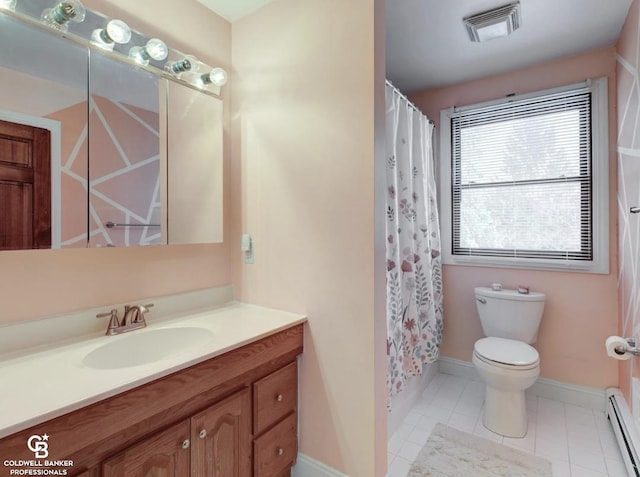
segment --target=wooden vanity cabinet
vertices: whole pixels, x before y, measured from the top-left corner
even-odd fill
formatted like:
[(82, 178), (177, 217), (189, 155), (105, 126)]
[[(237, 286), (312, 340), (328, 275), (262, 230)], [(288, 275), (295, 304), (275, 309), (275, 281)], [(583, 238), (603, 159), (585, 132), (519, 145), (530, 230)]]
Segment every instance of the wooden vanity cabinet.
[(288, 471), (295, 462), (297, 454), (297, 368), (296, 363), (292, 363), (253, 383), (253, 414), (254, 442), (253, 449), (254, 475), (262, 477), (280, 477), (288, 474), (283, 472)]
[(113, 397), (12, 435), (0, 440), (0, 455), (20, 459), (33, 459), (24, 444), (30, 435), (47, 433), (49, 437), (50, 459), (75, 461), (67, 475), (81, 477), (288, 477), (297, 455), (297, 356), (302, 353), (303, 325), (296, 325), (268, 337)]
[(102, 464), (102, 477), (133, 477), (148, 476), (179, 477), (183, 476), (222, 477), (251, 477), (251, 446), (250, 397), (249, 388), (245, 389), (195, 415), (191, 418), (134, 445), (123, 452), (109, 459)]
[(156, 476), (177, 477), (190, 475), (190, 458), (188, 440), (184, 438), (189, 435), (189, 427), (187, 422), (182, 422), (138, 444), (132, 446), (125, 451), (107, 460), (102, 466), (102, 477), (123, 477)]
[(246, 388), (220, 403), (213, 406), (203, 411), (191, 418), (191, 471), (193, 476), (212, 477), (251, 477), (251, 402), (250, 389)]

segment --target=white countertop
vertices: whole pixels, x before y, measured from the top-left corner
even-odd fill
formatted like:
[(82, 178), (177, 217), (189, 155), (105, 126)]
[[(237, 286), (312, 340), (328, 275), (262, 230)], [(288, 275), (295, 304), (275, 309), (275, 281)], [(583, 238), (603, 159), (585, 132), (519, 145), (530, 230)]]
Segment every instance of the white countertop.
[[(227, 305), (209, 310), (201, 310), (195, 313), (155, 324), (151, 321), (146, 328), (108, 337), (94, 338), (59, 347), (0, 361), (0, 438), (28, 428), (178, 371), (306, 321), (306, 316), (240, 303), (232, 303)], [(91, 351), (108, 342), (124, 338), (151, 330), (171, 327), (201, 327), (213, 333), (212, 337), (206, 344), (174, 354), (153, 363), (115, 369), (91, 369), (82, 364), (82, 360)]]

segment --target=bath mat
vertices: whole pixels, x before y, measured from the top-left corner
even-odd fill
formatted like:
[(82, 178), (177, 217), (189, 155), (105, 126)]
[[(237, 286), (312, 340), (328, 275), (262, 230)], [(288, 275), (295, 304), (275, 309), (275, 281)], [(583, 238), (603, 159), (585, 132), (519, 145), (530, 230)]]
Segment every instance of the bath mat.
[(407, 477), (552, 477), (552, 467), (550, 462), (541, 458), (449, 427), (442, 424), (437, 424), (412, 465)]

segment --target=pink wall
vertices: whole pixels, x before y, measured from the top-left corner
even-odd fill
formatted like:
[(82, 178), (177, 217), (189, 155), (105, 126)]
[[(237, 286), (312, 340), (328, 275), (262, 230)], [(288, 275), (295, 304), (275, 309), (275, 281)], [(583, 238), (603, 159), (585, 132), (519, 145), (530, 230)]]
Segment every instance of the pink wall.
[[(0, 301), (3, 307), (0, 323), (135, 300), (146, 297), (230, 284), (232, 280), (230, 262), (239, 242), (233, 237), (226, 236), (223, 244), (97, 249), (77, 249), (3, 252), (0, 256)], [(231, 55), (231, 25), (197, 2), (180, 2), (179, 15), (176, 15), (176, 2), (159, 2), (152, 0), (86, 0), (85, 5), (115, 18), (124, 18), (134, 28), (162, 38), (170, 45), (195, 55), (210, 64), (216, 64), (230, 71)], [(230, 155), (227, 138), (225, 142), (225, 183), (229, 181)], [(225, 227), (230, 224), (229, 191), (225, 187)], [(225, 112), (225, 136), (229, 135), (229, 108)], [(230, 90), (225, 87), (221, 96), (229, 102)]]
[[(61, 241), (64, 247), (86, 247), (87, 241), (87, 193), (84, 182), (88, 174), (87, 151), (85, 139), (87, 122), (87, 103), (84, 101), (73, 106), (68, 107), (50, 114), (45, 117), (61, 122), (61, 149), (60, 153), (61, 161)], [(85, 146), (76, 148), (78, 141), (85, 142)]]
[(384, 117), (384, 97), (383, 24), (374, 25), (374, 8), (384, 8), (383, 2), (371, 0), (351, 2), (340, 0), (278, 0), (233, 24), (233, 170), (234, 212), (242, 221), (237, 225), (254, 237), (255, 265), (244, 265), (236, 255), (242, 301), (307, 313), (309, 321), (305, 331), (305, 348), (300, 371), (300, 451), (352, 477), (382, 477), (386, 471), (385, 356), (384, 307), (373, 306), (384, 294), (384, 281), (375, 275), (385, 270), (377, 257), (384, 257), (384, 229), (376, 230), (376, 216), (384, 218), (384, 208), (374, 209), (374, 158), (384, 161), (384, 153), (376, 157), (374, 119)]
[[(640, 137), (638, 133), (638, 115), (640, 111), (640, 84), (638, 78), (640, 73), (638, 37), (638, 31), (640, 27), (640, 10), (639, 1), (635, 0), (630, 9), (617, 46), (618, 59), (617, 64), (617, 85), (618, 127), (619, 131), (617, 140), (618, 160), (618, 175), (619, 267), (619, 334), (626, 337), (634, 336), (639, 339), (638, 327), (640, 323), (640, 284), (638, 273), (640, 262), (640, 216), (628, 213), (631, 206), (640, 206)], [(631, 404), (631, 377), (640, 377), (640, 370), (637, 357), (627, 361), (621, 361), (619, 365), (619, 384)], [(638, 400), (639, 396), (633, 396), (633, 401)]]
[(461, 106), (499, 98), (511, 93), (519, 94), (547, 89), (602, 76), (609, 77), (610, 196), (610, 271), (608, 275), (444, 265), (444, 313), (445, 327), (442, 348), (442, 356), (471, 361), (474, 342), (483, 336), (477, 314), (472, 288), (498, 282), (510, 288), (523, 284), (547, 295), (544, 314), (536, 346), (541, 357), (541, 376), (562, 382), (601, 388), (614, 385), (618, 382), (616, 362), (607, 358), (603, 345), (607, 336), (617, 332), (617, 309), (616, 286), (617, 273), (616, 196), (616, 163), (615, 159), (616, 111), (615, 49), (610, 47), (520, 70), (457, 85), (430, 90), (415, 94), (410, 99), (438, 125), (440, 110), (454, 106)]

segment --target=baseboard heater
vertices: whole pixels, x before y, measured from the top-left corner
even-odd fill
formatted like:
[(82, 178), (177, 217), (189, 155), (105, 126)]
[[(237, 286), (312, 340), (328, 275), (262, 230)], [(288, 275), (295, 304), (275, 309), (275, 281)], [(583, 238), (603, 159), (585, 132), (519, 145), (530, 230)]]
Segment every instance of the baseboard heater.
[(640, 449), (640, 439), (631, 413), (622, 392), (617, 388), (610, 388), (606, 390), (607, 400), (607, 413), (609, 418), (621, 452), (629, 476), (640, 477), (640, 460), (637, 453)]

